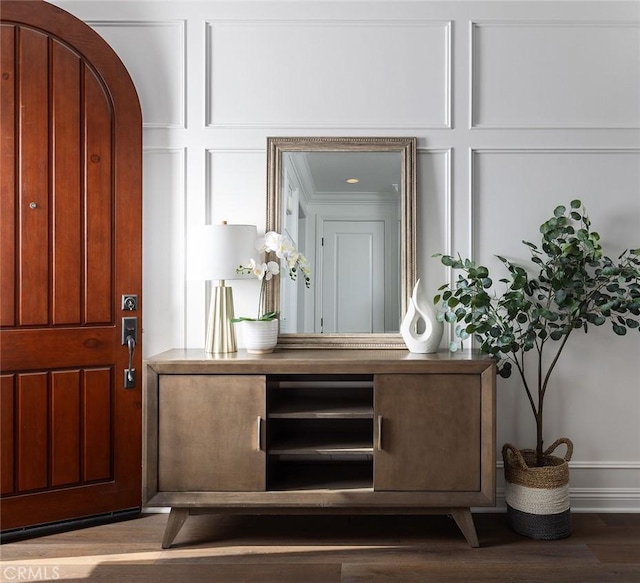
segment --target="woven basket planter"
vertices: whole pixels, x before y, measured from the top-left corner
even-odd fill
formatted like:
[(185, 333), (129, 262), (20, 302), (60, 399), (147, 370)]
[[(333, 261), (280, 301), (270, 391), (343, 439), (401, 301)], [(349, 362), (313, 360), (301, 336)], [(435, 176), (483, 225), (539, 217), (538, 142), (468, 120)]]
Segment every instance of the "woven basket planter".
[[(554, 540), (564, 538), (571, 534), (571, 521), (569, 495), (569, 462), (573, 452), (573, 443), (567, 438), (559, 438), (544, 453), (542, 466), (536, 468), (536, 451), (529, 449), (520, 450), (509, 444), (504, 444), (502, 451), (506, 481), (505, 492), (509, 527), (516, 532), (534, 539)], [(560, 444), (565, 444), (567, 449), (564, 458), (551, 455)]]

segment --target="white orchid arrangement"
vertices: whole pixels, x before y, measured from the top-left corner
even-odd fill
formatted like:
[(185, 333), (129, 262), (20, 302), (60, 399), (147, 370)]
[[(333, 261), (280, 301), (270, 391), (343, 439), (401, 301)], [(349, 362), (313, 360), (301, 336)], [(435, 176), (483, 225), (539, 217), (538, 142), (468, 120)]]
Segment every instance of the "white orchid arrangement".
[[(310, 269), (308, 259), (297, 250), (292, 240), (287, 236), (270, 230), (256, 242), (256, 249), (262, 253), (274, 252), (277, 258), (284, 261), (284, 265), (291, 280), (296, 281), (299, 273), (303, 276), (306, 289), (310, 287)], [(261, 281), (257, 318), (241, 317), (232, 320), (236, 322), (250, 320), (268, 321), (276, 319), (278, 315), (277, 311), (264, 312), (265, 283), (275, 276), (280, 274), (280, 264), (275, 261), (258, 262), (252, 258), (246, 266), (241, 265), (236, 268), (236, 273), (252, 274)]]

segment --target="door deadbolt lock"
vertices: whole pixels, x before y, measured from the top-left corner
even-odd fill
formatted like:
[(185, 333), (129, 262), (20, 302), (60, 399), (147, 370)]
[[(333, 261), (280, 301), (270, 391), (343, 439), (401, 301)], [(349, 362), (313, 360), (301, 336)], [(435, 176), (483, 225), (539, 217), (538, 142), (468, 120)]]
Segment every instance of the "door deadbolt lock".
[(133, 311), (137, 310), (138, 299), (136, 294), (123, 294), (121, 301), (121, 309), (124, 311)]

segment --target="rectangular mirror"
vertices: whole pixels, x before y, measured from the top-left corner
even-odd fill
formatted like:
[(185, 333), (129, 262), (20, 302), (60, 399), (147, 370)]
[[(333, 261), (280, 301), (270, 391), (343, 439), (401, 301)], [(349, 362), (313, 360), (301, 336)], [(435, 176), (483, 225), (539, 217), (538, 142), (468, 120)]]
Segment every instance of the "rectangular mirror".
[(280, 313), (279, 346), (294, 348), (405, 348), (399, 329), (415, 279), (416, 138), (360, 138), (286, 137), (268, 138), (267, 219), (266, 231), (286, 233), (309, 260), (311, 268), (311, 287), (307, 290), (300, 278), (294, 282), (285, 276), (271, 279), (266, 288), (266, 308)]

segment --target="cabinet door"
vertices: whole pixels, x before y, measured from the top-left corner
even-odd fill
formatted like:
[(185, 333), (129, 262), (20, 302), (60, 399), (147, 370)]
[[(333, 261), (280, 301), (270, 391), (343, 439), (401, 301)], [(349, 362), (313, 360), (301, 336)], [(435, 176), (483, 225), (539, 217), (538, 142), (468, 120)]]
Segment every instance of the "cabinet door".
[(480, 491), (481, 482), (481, 377), (474, 375), (412, 375), (375, 375), (374, 406), (375, 417), (374, 490), (413, 491)]
[(224, 375), (159, 375), (158, 428), (158, 491), (265, 491), (266, 455), (262, 448), (261, 422), (266, 412), (266, 381), (264, 376)]

